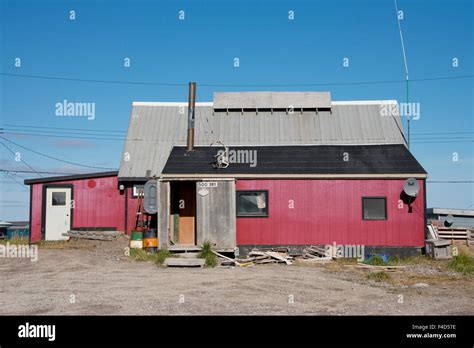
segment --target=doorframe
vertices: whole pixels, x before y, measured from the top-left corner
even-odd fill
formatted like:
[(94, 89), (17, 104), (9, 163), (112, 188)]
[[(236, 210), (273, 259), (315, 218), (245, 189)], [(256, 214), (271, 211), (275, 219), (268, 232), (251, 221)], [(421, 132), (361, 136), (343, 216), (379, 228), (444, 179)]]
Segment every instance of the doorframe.
[[(172, 231), (170, 229), (170, 221), (171, 211), (173, 204), (172, 199), (173, 195), (172, 190), (173, 183), (175, 187), (176, 186), (182, 183), (194, 183), (194, 185), (189, 185), (194, 187), (194, 193), (193, 191), (194, 199), (194, 232), (193, 230), (194, 238), (194, 244), (189, 244), (191, 245), (198, 246), (197, 239), (197, 218), (198, 220), (197, 213), (197, 193), (196, 180), (171, 180), (167, 182), (169, 182), (168, 203), (169, 208), (168, 225), (168, 244), (170, 247), (169, 239)], [(177, 245), (183, 245), (178, 243)]]
[[(74, 185), (72, 184), (44, 184), (42, 187), (42, 205), (41, 228), (41, 240), (45, 240), (46, 213), (47, 207), (47, 189), (50, 188), (69, 188), (71, 191), (71, 200), (75, 199), (74, 198)], [(73, 229), (73, 213), (74, 209), (70, 208), (70, 228)]]

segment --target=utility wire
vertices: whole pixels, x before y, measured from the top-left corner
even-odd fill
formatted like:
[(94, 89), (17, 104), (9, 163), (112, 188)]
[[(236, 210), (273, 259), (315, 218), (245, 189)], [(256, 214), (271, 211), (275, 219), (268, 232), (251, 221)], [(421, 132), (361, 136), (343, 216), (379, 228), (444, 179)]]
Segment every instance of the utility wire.
[[(361, 85), (406, 83), (406, 80), (382, 80), (380, 81), (364, 81), (350, 82), (328, 83), (315, 83), (285, 84), (281, 83), (271, 84), (214, 84), (204, 83), (198, 85), (201, 87), (306, 87), (329, 86)], [(188, 86), (188, 83), (169, 83), (155, 82), (133, 81), (107, 80), (85, 79), (39, 75), (26, 75), (0, 72), (0, 75), (12, 77), (28, 78), (52, 80), (59, 80), (80, 82), (99, 83), (121, 84), (138, 85), (172, 86), (177, 86), (179, 87)], [(421, 82), (445, 80), (470, 78), (474, 77), (474, 75), (460, 75), (458, 76), (452, 76), (411, 79), (410, 82)]]
[(465, 184), (474, 183), (474, 181), (442, 181), (444, 180), (432, 181), (430, 180), (426, 182), (428, 183), (432, 183), (441, 184), (447, 183), (452, 184)]
[[(15, 157), (17, 156), (15, 152), (9, 147), (4, 143), (2, 142), (0, 142), (0, 144), (4, 146), (9, 152), (13, 154), (14, 158)], [(29, 168), (37, 173), (38, 173), (39, 176), (41, 176), (34, 168), (21, 158), (21, 155), (20, 157), (20, 161), (23, 163)]]
[(59, 172), (41, 171), (34, 171), (18, 170), (0, 169), (0, 172), (15, 173), (22, 173), (39, 174), (37, 173), (45, 174), (49, 174), (68, 175), (77, 175), (81, 173), (71, 173)]
[(124, 130), (115, 130), (95, 129), (75, 128), (69, 128), (53, 127), (39, 126), (23, 125), (5, 124), (4, 126), (8, 127), (21, 128), (33, 128), (46, 129), (67, 130), (73, 130), (91, 132), (113, 132), (126, 133), (126, 131)]
[(64, 160), (45, 154), (34, 150), (24, 146), (5, 138), (6, 137), (0, 136), (0, 138), (13, 144), (19, 147), (32, 152), (41, 156), (58, 161), (65, 163), (83, 167), (98, 169), (103, 169), (114, 170), (115, 168), (100, 167), (87, 165), (82, 164)]
[(53, 135), (37, 134), (18, 132), (3, 132), (3, 134), (17, 135), (34, 136), (48, 137), (59, 138), (65, 138), (82, 139), (101, 140), (105, 140), (122, 141), (126, 139), (124, 138), (109, 138), (93, 137), (89, 137), (69, 136)]
[(28, 188), (25, 187), (25, 185), (16, 180), (14, 177), (5, 172), (4, 171), (5, 176), (13, 181), (20, 186), (24, 190), (29, 191)]

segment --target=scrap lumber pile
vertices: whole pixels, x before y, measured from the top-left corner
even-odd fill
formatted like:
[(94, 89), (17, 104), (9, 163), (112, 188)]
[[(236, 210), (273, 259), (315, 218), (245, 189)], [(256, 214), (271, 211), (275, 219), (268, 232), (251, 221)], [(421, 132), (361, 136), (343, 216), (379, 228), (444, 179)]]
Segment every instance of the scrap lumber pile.
[(116, 231), (87, 231), (75, 230), (71, 230), (66, 233), (63, 233), (63, 236), (67, 236), (72, 238), (85, 239), (100, 240), (104, 240), (109, 241), (114, 240), (118, 237), (119, 233)]
[(293, 257), (289, 256), (287, 249), (283, 251), (276, 249), (278, 250), (270, 250), (266, 251), (253, 249), (249, 254), (247, 258), (243, 259), (233, 259), (218, 253), (214, 252), (219, 258), (224, 259), (221, 263), (221, 265), (226, 266), (237, 266), (241, 267), (253, 265), (263, 264), (280, 263), (284, 263), (287, 265), (291, 265), (293, 262)]
[(318, 246), (313, 245), (303, 250), (302, 258), (301, 261), (306, 262), (327, 262), (332, 260), (332, 256), (328, 256), (326, 249)]

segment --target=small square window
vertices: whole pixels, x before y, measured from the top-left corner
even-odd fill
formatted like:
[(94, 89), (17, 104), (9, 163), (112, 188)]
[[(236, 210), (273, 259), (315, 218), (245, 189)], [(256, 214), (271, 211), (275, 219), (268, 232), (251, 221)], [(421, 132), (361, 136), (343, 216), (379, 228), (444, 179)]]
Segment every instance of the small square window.
[(268, 191), (264, 190), (260, 190), (256, 191), (237, 191), (237, 217), (268, 217)]
[(66, 193), (64, 192), (53, 192), (52, 195), (52, 206), (65, 206), (66, 204)]
[(386, 197), (362, 197), (363, 215), (363, 220), (387, 220)]

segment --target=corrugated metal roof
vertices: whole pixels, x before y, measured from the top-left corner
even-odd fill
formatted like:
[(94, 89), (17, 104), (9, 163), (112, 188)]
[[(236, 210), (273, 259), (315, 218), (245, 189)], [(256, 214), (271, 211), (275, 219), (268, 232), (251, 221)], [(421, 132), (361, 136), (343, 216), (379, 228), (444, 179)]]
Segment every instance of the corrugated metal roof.
[[(331, 111), (308, 111), (289, 114), (285, 112), (216, 112), (211, 104), (196, 105), (195, 145), (208, 145), (218, 140), (229, 146), (238, 145), (344, 145), (371, 144), (405, 144), (402, 125), (399, 116), (382, 116), (380, 110), (382, 104), (356, 104), (344, 105), (339, 102), (332, 105)], [(187, 123), (187, 112), (186, 103), (173, 105), (165, 105), (158, 103), (134, 103), (119, 172), (119, 179), (137, 179), (146, 177), (146, 173), (149, 169), (151, 176), (159, 176), (174, 145), (186, 145)]]

